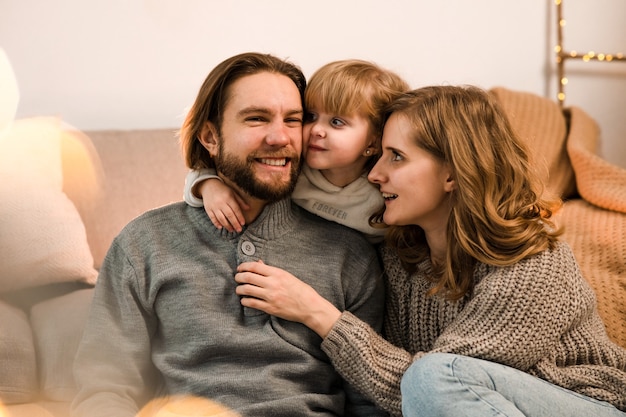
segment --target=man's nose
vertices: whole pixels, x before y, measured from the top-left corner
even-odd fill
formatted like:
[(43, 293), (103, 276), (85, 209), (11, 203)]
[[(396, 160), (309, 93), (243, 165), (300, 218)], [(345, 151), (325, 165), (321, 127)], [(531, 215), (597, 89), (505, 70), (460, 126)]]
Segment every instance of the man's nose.
[(266, 142), (270, 145), (275, 146), (285, 146), (290, 143), (291, 137), (290, 132), (294, 129), (289, 127), (283, 122), (278, 122), (273, 124), (272, 124), (266, 138)]

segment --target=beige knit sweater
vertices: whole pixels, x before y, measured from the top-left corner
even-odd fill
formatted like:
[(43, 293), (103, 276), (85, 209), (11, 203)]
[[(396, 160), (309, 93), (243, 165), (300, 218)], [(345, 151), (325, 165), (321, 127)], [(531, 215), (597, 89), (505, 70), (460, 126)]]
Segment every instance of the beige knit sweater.
[(585, 395), (612, 403), (621, 410), (626, 410), (626, 350), (610, 341), (597, 311), (595, 295), (580, 273), (580, 269), (568, 244), (560, 243), (555, 250), (549, 250), (508, 267), (495, 267), (479, 264), (475, 273), (477, 284), (473, 297), (456, 302), (447, 301), (441, 297), (428, 297), (426, 293), (432, 284), (425, 278), (431, 268), (428, 260), (420, 264), (418, 273), (408, 276), (393, 252), (385, 247), (381, 250), (387, 277), (385, 332), (386, 340), (364, 323), (348, 313), (344, 313), (323, 342), (322, 347), (342, 375), (382, 408), (397, 416), (401, 415), (400, 379), (409, 365), (429, 352), (447, 352), (480, 358), (508, 365)]

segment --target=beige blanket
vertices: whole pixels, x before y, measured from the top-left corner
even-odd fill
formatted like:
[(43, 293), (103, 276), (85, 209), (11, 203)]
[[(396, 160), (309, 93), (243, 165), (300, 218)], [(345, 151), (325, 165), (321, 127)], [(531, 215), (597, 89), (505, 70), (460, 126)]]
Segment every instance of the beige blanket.
[(626, 170), (611, 164), (601, 158), (598, 153), (600, 131), (597, 123), (582, 110), (576, 107), (563, 110), (555, 101), (531, 93), (496, 87), (490, 91), (503, 108), (518, 135), (527, 142), (534, 164), (546, 180), (549, 190), (564, 198), (565, 204), (558, 216), (558, 223), (564, 227), (564, 239), (569, 242), (575, 253), (583, 274), (597, 294), (599, 312), (605, 323), (609, 337), (626, 349)]
[(583, 274), (597, 293), (599, 312), (605, 322), (609, 336), (620, 345), (626, 347), (626, 170), (605, 161), (597, 153), (600, 135), (598, 125), (581, 109), (573, 107), (563, 111), (569, 119), (569, 126), (567, 138), (567, 151), (575, 174), (577, 190), (581, 198), (575, 198), (565, 202), (561, 215), (561, 220), (565, 230), (564, 238), (570, 243), (580, 264)]

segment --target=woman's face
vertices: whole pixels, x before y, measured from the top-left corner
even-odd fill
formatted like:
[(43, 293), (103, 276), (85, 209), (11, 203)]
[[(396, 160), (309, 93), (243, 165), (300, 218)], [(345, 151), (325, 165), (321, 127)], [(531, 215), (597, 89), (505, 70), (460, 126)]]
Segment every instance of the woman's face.
[(368, 176), (370, 181), (379, 185), (385, 202), (384, 222), (389, 225), (417, 225), (423, 228), (426, 233), (436, 230), (445, 230), (450, 211), (449, 196), (455, 185), (449, 166), (416, 145), (412, 137), (412, 127), (408, 119), (402, 114), (394, 113), (389, 118), (384, 128), (382, 143), (383, 154)]

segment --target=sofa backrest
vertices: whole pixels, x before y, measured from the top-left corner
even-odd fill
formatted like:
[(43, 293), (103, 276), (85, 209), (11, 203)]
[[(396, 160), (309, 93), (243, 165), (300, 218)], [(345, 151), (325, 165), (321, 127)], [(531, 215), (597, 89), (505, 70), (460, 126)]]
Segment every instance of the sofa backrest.
[(566, 198), (573, 196), (576, 190), (573, 170), (566, 149), (568, 130), (567, 120), (559, 104), (552, 100), (529, 92), (511, 90), (503, 87), (495, 87), (490, 90), (507, 115), (512, 127), (520, 138), (525, 141), (529, 149), (532, 162), (546, 183), (547, 189), (559, 197)]
[[(170, 129), (86, 131), (81, 144), (81, 152), (64, 147), (63, 155), (64, 191), (74, 203), (83, 220), (89, 245), (93, 256), (95, 269), (99, 269), (105, 255), (113, 239), (130, 220), (147, 210), (173, 202), (182, 200), (184, 183), (187, 170), (184, 164), (175, 128)], [(85, 172), (91, 172), (94, 178), (85, 178)], [(85, 165), (91, 165), (88, 170)], [(76, 158), (78, 152), (80, 157)]]

